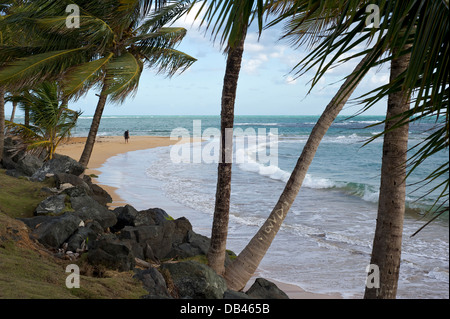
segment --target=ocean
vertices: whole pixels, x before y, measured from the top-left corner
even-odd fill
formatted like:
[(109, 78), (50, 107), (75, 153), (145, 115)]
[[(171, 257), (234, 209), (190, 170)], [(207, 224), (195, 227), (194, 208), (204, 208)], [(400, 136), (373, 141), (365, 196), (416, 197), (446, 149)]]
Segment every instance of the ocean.
[[(362, 298), (375, 228), (381, 161), (382, 138), (365, 145), (368, 139), (382, 131), (381, 116), (364, 116), (352, 117), (340, 116), (331, 127), (321, 143), (298, 196), (287, 216), (284, 223), (258, 269), (258, 276), (298, 285), (308, 291), (318, 293), (338, 293), (344, 298)], [(117, 194), (137, 209), (162, 208), (175, 218), (188, 217), (196, 232), (210, 236), (214, 207), (217, 171), (218, 138), (216, 134), (220, 126), (220, 118), (215, 116), (106, 116), (101, 121), (98, 136), (120, 136), (129, 129), (131, 137), (141, 135), (169, 136), (177, 132), (202, 136), (203, 140), (188, 147), (179, 145), (131, 152), (111, 157), (100, 169), (99, 183), (119, 188)], [(231, 210), (227, 247), (236, 253), (241, 251), (263, 223), (276, 203), (318, 117), (314, 116), (236, 116), (234, 130), (248, 135), (235, 137), (235, 152), (232, 181)], [(410, 236), (429, 219), (423, 214), (434, 202), (437, 192), (424, 196), (429, 188), (417, 188), (417, 183), (448, 159), (448, 149), (431, 158), (407, 179), (407, 209), (405, 218), (398, 298), (449, 298), (449, 227), (448, 214), (440, 217), (415, 236)], [(434, 122), (423, 121), (410, 126), (409, 147), (415, 145), (431, 133)], [(87, 136), (92, 117), (80, 117), (74, 136)]]

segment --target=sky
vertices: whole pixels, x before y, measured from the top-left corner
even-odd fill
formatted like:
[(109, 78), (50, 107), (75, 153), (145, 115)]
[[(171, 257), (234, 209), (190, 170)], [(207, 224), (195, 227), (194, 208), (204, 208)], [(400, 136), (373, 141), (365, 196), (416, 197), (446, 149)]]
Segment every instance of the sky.
[[(308, 52), (306, 48), (292, 48), (287, 40), (279, 40), (281, 33), (281, 27), (266, 29), (259, 38), (256, 26), (252, 25), (246, 39), (242, 65), (238, 86), (235, 110), (235, 115), (320, 115), (339, 88), (344, 77), (352, 71), (359, 61), (351, 61), (329, 71), (313, 90), (308, 94), (311, 87), (310, 82), (313, 76), (313, 71), (297, 78), (292, 70)], [(134, 97), (130, 97), (121, 105), (108, 103), (102, 115), (220, 115), (221, 96), (226, 62), (226, 56), (220, 46), (219, 41), (213, 42), (209, 33), (205, 34), (204, 29), (200, 29), (192, 14), (175, 22), (174, 26), (185, 27), (188, 33), (177, 49), (198, 59), (186, 72), (168, 78), (147, 67), (142, 74), (138, 90)], [(387, 68), (370, 72), (360, 84), (351, 98), (354, 98), (388, 81), (390, 75)], [(84, 97), (68, 106), (75, 110), (81, 110), (84, 117), (94, 114), (99, 92), (91, 91)], [(386, 108), (386, 101), (377, 104), (364, 114), (369, 115), (384, 115)], [(359, 111), (361, 106), (348, 103), (341, 114), (353, 115)], [(7, 103), (5, 112), (7, 116), (11, 113), (11, 104)]]

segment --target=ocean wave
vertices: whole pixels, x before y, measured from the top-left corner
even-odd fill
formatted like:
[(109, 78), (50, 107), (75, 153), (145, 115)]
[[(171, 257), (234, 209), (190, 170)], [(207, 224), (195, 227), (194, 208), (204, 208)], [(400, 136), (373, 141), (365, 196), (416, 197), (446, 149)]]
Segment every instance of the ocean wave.
[(234, 126), (274, 126), (283, 125), (286, 123), (261, 123), (257, 122), (251, 123), (252, 122), (249, 122), (245, 123), (235, 123)]
[(382, 121), (376, 120), (359, 120), (361, 121), (355, 120), (347, 120), (349, 121), (336, 122), (332, 124), (335, 125), (342, 125), (365, 124), (370, 124), (368, 125), (374, 124), (378, 124), (382, 123)]

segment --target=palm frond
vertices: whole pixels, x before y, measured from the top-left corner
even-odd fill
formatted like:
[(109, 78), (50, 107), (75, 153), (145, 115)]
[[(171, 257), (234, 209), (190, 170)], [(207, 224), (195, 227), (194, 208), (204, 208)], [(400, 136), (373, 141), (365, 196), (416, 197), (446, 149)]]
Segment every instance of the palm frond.
[(78, 62), (80, 57), (75, 55), (84, 49), (82, 48), (76, 48), (59, 51), (53, 51), (34, 55), (27, 57), (21, 58), (7, 64), (4, 68), (0, 70), (0, 84), (12, 87), (23, 87), (56, 76), (62, 72), (75, 61)]
[(111, 60), (113, 59), (114, 55), (113, 53), (109, 53), (106, 57), (102, 58), (86, 63), (68, 69), (63, 80), (63, 90), (65, 96), (77, 99), (83, 95), (94, 85), (102, 80), (102, 71)]
[(183, 52), (174, 49), (154, 48), (148, 48), (141, 51), (145, 58), (149, 66), (156, 69), (158, 73), (164, 73), (168, 75), (168, 76), (172, 76), (178, 72), (182, 73), (190, 67), (197, 60), (191, 56)]
[(107, 86), (105, 94), (110, 96), (111, 101), (116, 102), (122, 102), (131, 93), (136, 92), (139, 83), (139, 79), (143, 69), (143, 64), (130, 53), (124, 53), (122, 56), (115, 58), (107, 65), (105, 82)]

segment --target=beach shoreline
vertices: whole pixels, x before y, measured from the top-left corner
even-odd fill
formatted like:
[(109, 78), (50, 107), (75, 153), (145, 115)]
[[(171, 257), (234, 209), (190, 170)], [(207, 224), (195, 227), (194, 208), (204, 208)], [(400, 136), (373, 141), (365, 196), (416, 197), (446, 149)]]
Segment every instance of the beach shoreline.
[[(125, 139), (120, 136), (98, 136), (88, 166), (85, 175), (98, 176), (102, 173), (99, 170), (102, 166), (110, 157), (129, 152), (154, 148), (159, 147), (167, 147), (178, 143), (178, 140), (171, 140), (170, 137), (152, 136), (131, 136), (129, 143), (125, 143)], [(340, 295), (331, 295), (314, 293), (308, 292), (296, 285), (284, 283), (279, 281), (267, 278), (273, 282), (288, 295), (290, 299), (343, 299)], [(65, 155), (77, 160), (79, 159), (83, 150), (86, 139), (86, 137), (72, 137), (71, 139), (61, 144), (57, 150), (57, 154)], [(92, 177), (92, 181), (100, 186), (110, 194), (113, 200), (109, 207), (114, 208), (128, 204), (125, 199), (121, 198), (116, 192), (117, 188), (100, 183), (97, 178)], [(249, 282), (246, 286), (247, 290), (258, 276), (256, 274)]]

